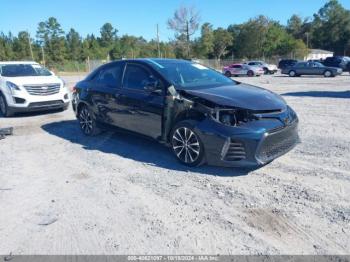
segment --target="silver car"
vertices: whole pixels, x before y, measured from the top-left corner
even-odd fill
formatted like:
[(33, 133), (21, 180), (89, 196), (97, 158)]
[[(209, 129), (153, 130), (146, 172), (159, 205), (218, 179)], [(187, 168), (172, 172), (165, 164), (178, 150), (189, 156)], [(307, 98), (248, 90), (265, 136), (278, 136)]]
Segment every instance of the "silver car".
[(251, 77), (254, 76), (260, 76), (264, 74), (264, 71), (262, 67), (256, 66), (250, 66), (246, 64), (233, 64), (223, 68), (222, 72), (228, 77), (237, 76), (242, 76), (242, 75)]

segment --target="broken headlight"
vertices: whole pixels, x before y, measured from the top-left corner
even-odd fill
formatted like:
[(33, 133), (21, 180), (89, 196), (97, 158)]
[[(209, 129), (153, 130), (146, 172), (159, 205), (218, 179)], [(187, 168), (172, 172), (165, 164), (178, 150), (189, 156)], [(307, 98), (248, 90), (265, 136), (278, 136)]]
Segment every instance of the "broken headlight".
[(227, 109), (228, 110), (222, 109), (224, 110), (217, 110), (213, 115), (213, 117), (216, 121), (226, 125), (232, 126), (236, 126), (237, 125), (237, 121), (236, 114), (235, 110)]

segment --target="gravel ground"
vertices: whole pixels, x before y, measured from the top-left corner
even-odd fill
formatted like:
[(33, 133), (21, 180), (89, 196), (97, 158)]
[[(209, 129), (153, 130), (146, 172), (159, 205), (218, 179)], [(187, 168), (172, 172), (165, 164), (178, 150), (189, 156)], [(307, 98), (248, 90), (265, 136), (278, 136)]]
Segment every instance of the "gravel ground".
[[(311, 77), (290, 78), (276, 75), (251, 78), (238, 78), (238, 80), (262, 86), (281, 94), (298, 113), (300, 120), (300, 135), (303, 142), (294, 150), (264, 167), (250, 172), (240, 169), (203, 166), (189, 169), (177, 163), (169, 150), (153, 141), (137, 137), (129, 134), (108, 132), (94, 138), (84, 137), (80, 131), (72, 111), (23, 115), (11, 118), (0, 118), (0, 126), (14, 126), (14, 135), (0, 141), (0, 254), (215, 254), (349, 254), (350, 245), (350, 75), (345, 75), (335, 78)], [(64, 77), (71, 86), (79, 77)]]

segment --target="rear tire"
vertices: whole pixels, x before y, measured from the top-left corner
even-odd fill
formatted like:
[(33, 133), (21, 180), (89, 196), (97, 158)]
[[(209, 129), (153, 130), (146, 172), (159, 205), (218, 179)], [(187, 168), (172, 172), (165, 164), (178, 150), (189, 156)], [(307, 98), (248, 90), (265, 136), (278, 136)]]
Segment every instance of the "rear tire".
[(225, 74), (225, 76), (230, 77), (232, 77), (232, 75), (230, 71), (226, 71)]
[(10, 117), (14, 115), (14, 113), (9, 109), (6, 99), (2, 93), (0, 93), (0, 114), (5, 117)]
[(294, 70), (290, 70), (292, 71), (289, 71), (289, 75), (290, 77), (294, 77), (297, 76), (296, 72)]
[(81, 129), (83, 133), (87, 136), (95, 136), (101, 133), (101, 129), (97, 127), (97, 123), (90, 109), (85, 105), (83, 105), (80, 109), (78, 114), (78, 118)]
[(191, 167), (198, 166), (204, 163), (204, 147), (202, 142), (199, 136), (194, 130), (194, 128), (196, 121), (192, 120), (184, 120), (176, 124), (172, 130), (170, 137), (170, 141), (173, 153), (180, 163)]
[(326, 70), (324, 73), (324, 77), (332, 77), (333, 75), (331, 71), (330, 70)]

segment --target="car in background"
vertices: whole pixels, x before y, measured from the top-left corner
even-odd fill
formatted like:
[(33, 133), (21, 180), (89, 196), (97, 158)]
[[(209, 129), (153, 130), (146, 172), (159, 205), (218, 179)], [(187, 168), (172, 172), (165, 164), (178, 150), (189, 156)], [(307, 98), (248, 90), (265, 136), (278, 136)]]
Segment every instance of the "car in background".
[(282, 70), (283, 69), (287, 67), (289, 67), (294, 65), (299, 62), (297, 61), (299, 60), (289, 59), (283, 59), (279, 61), (278, 68)]
[(282, 74), (286, 74), (290, 76), (290, 77), (294, 77), (304, 75), (323, 75), (326, 77), (334, 77), (338, 75), (342, 74), (342, 69), (334, 67), (327, 67), (322, 64), (318, 62), (299, 62), (293, 66), (287, 67), (282, 70)]
[(260, 76), (264, 74), (264, 69), (258, 66), (252, 66), (245, 64), (231, 64), (233, 65), (225, 66), (222, 70), (223, 74), (228, 77), (237, 76), (247, 76), (251, 77), (256, 76)]
[(98, 135), (102, 128), (111, 127), (118, 127), (147, 136), (170, 147), (175, 157), (183, 164), (189, 166), (196, 166), (206, 163), (213, 165), (232, 167), (237, 166), (258, 166), (266, 164), (289, 151), (299, 142), (298, 129), (298, 117), (292, 108), (288, 106), (282, 97), (266, 89), (238, 82), (202, 65), (188, 61), (172, 59), (131, 59), (115, 61), (101, 66), (76, 85), (73, 94), (72, 105), (83, 133), (88, 136)]
[(67, 109), (70, 101), (69, 93), (62, 80), (47, 69), (35, 62), (24, 62), (0, 62), (0, 112), (3, 116), (7, 117), (19, 112), (39, 111), (41, 110), (60, 109), (64, 110)]
[(323, 61), (324, 60), (316, 59), (310, 59), (306, 61), (309, 62), (315, 62), (322, 63)]
[(266, 62), (260, 61), (249, 61), (244, 64), (246, 64), (250, 66), (255, 66), (262, 67), (264, 71), (265, 74), (274, 74), (279, 71), (278, 70), (277, 66), (273, 64), (267, 64)]
[(345, 73), (345, 71), (350, 72), (350, 58), (346, 56), (332, 56), (334, 57), (329, 57), (325, 59), (322, 63), (323, 63), (323, 65), (330, 67), (334, 67), (341, 68)]

